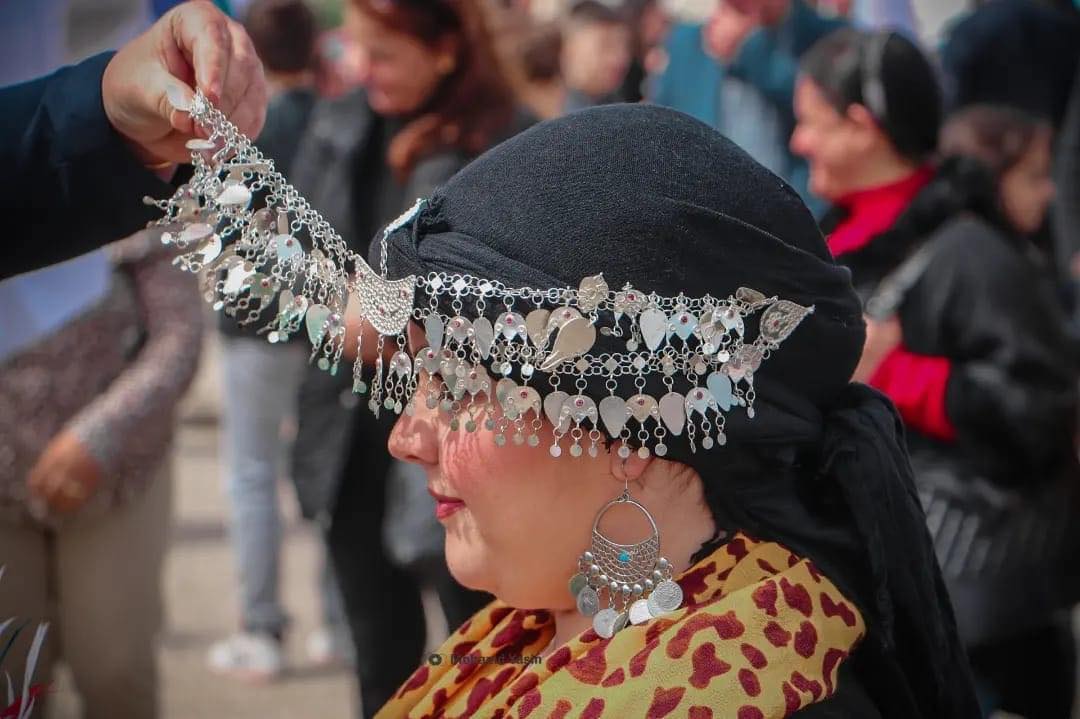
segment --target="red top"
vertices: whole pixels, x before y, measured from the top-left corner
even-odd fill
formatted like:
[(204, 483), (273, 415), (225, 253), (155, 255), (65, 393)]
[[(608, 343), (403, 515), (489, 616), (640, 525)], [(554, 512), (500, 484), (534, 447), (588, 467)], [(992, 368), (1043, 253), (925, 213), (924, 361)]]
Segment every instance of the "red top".
[[(956, 430), (947, 416), (945, 398), (951, 367), (949, 358), (914, 354), (901, 346), (894, 349), (874, 371), (868, 383), (890, 397), (907, 425), (921, 433), (939, 440), (952, 441), (956, 439)], [(837, 202), (849, 211), (846, 218), (827, 239), (828, 246), (835, 257), (861, 249), (879, 234), (889, 229), (918, 193), (933, 178), (933, 168), (925, 166), (897, 182), (851, 193)]]
[(860, 249), (869, 243), (872, 238), (888, 229), (919, 192), (933, 177), (933, 168), (925, 165), (903, 179), (892, 183), (853, 192), (839, 199), (837, 205), (848, 210), (847, 216), (827, 238), (829, 249), (835, 257)]

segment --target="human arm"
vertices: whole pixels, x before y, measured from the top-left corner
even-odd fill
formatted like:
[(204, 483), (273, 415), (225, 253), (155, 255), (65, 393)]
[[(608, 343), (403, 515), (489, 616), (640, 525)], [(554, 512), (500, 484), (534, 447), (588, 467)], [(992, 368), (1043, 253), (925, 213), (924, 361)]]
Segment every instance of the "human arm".
[(64, 512), (76, 510), (96, 492), (108, 490), (110, 483), (144, 470), (159, 460), (173, 432), (173, 412), (196, 372), (201, 346), (201, 305), (195, 279), (175, 269), (170, 254), (152, 246), (153, 238), (141, 234), (122, 243), (118, 251), (128, 255), (122, 264), (128, 269), (146, 340), (133, 360), (101, 394), (79, 411), (46, 447), (27, 480), (33, 496), (46, 502), (53, 511)]
[(114, 54), (102, 54), (38, 80), (0, 89), (0, 134), (0, 205), (9, 224), (0, 274), (2, 278), (73, 257), (130, 234), (155, 218), (155, 211), (140, 202), (143, 195), (163, 196), (173, 189), (154, 172), (189, 157), (183, 144), (195, 134), (188, 114), (174, 110), (167, 96), (190, 97), (192, 84), (206, 92), (247, 135), (258, 133), (265, 112), (266, 92), (261, 67), (243, 30), (207, 2), (188, 2), (172, 10), (147, 31)]

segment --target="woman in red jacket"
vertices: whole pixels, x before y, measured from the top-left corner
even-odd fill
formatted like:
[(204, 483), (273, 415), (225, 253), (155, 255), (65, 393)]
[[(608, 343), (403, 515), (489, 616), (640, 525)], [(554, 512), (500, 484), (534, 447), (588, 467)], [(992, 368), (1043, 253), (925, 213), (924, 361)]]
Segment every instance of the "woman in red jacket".
[[(853, 379), (871, 384), (891, 397), (904, 419), (919, 491), (966, 644), (989, 705), (1028, 716), (1065, 717), (1072, 697), (1072, 651), (1055, 624), (1055, 612), (1069, 600), (1062, 583), (1073, 476), (1077, 369), (1074, 350), (1051, 279), (1028, 235), (1041, 224), (1049, 201), (1049, 134), (1039, 124), (1012, 116), (998, 142), (968, 142), (958, 155), (935, 162), (941, 103), (934, 72), (917, 47), (898, 35), (844, 30), (826, 39), (805, 56), (794, 102), (798, 123), (791, 146), (809, 159), (812, 190), (835, 204), (825, 222), (830, 250), (850, 270), (870, 314), (865, 351)], [(1009, 161), (989, 162), (990, 153), (1003, 154), (1006, 133), (1013, 138)], [(979, 135), (971, 124), (960, 136)]]

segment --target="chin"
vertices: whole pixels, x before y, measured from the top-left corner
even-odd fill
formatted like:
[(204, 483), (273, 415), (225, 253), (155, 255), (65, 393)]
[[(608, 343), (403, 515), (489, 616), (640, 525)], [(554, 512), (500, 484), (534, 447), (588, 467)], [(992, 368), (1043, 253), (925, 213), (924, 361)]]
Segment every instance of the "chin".
[(445, 551), (445, 556), (449, 572), (457, 582), (466, 588), (494, 593), (494, 586), (481, 552), (471, 545), (454, 538), (448, 533), (446, 538)]
[(808, 183), (808, 187), (811, 193), (823, 199), (831, 202), (836, 200), (841, 194), (833, 184), (820, 178), (816, 178), (812, 173)]
[(401, 113), (400, 112), (394, 99), (382, 92), (369, 90), (368, 101), (371, 107), (377, 114), (385, 116), (393, 116)]

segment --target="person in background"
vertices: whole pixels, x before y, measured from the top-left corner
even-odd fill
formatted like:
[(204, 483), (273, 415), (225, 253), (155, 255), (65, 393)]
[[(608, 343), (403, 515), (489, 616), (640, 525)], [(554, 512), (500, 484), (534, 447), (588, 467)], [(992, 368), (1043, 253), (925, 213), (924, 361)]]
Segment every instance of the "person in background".
[[(933, 161), (943, 114), (941, 92), (934, 70), (919, 48), (899, 35), (842, 29), (820, 42), (802, 64), (802, 76), (797, 86), (794, 107), (798, 122), (791, 139), (791, 151), (809, 160), (809, 190), (833, 204), (822, 221), (831, 252), (853, 271), (853, 284), (865, 300), (887, 274), (904, 258), (911, 248), (896, 241), (874, 242), (876, 237), (893, 227), (905, 210), (934, 177)], [(920, 235), (909, 242), (922, 241)]]
[(521, 102), (529, 108), (538, 118), (549, 119), (561, 115), (564, 110), (566, 91), (561, 74), (560, 61), (562, 50), (562, 33), (557, 23), (545, 23), (533, 27), (526, 31), (521, 45), (519, 63), (522, 77), (516, 92)]
[(807, 170), (805, 161), (790, 151), (788, 144), (794, 124), (793, 97), (799, 58), (818, 40), (844, 24), (844, 20), (820, 15), (802, 0), (718, 0), (715, 10), (704, 31), (706, 44), (723, 68), (716, 127), (768, 168), (791, 184), (817, 215), (823, 208), (807, 187)]
[[(22, 294), (27, 306), (6, 304), (0, 314), (0, 336), (7, 342), (26, 340), (0, 360), (0, 566), (7, 566), (0, 598), (0, 616), (51, 623), (34, 681), (48, 685), (55, 663), (62, 659), (70, 667), (87, 719), (147, 719), (158, 715), (156, 635), (163, 621), (161, 574), (171, 516), (171, 442), (174, 435), (176, 406), (194, 377), (202, 344), (200, 299), (195, 280), (177, 273), (155, 233), (147, 231), (99, 252), (106, 258), (105, 293), (44, 331), (26, 320), (46, 320), (48, 312), (93, 281), (84, 262), (65, 277), (63, 265), (6, 281), (33, 281), (42, 271), (50, 274), (36, 283), (36, 295)], [(24, 631), (5, 656), (5, 668), (21, 686), (30, 633)]]
[(560, 65), (566, 93), (563, 109), (567, 112), (594, 105), (624, 101), (620, 92), (632, 60), (632, 32), (622, 9), (596, 0), (579, 0), (570, 7), (562, 21), (562, 43)]
[[(366, 255), (368, 244), (378, 229), (450, 177), (471, 158), (512, 133), (522, 123), (477, 0), (438, 0), (388, 3), (383, 0), (351, 0), (356, 13), (353, 26), (367, 72), (361, 90), (317, 104), (293, 166), (291, 181), (357, 252)], [(435, 587), (449, 626), (456, 627), (489, 599), (486, 595), (461, 588), (450, 576), (442, 562), (436, 576), (417, 576), (390, 561), (383, 539), (390, 458), (386, 450), (390, 418), (375, 419), (366, 411), (355, 411), (343, 424), (352, 428), (339, 454), (342, 467), (327, 536), (356, 650), (362, 709), (367, 716), (384, 704), (420, 659), (427, 640), (421, 586)], [(304, 401), (329, 408), (343, 396), (352, 398), (352, 379), (344, 373), (337, 377), (312, 369), (300, 390)]]
[(663, 44), (663, 64), (650, 80), (649, 101), (684, 112), (715, 128), (719, 128), (719, 97), (723, 72), (721, 67), (709, 53), (704, 36), (705, 20), (683, 18), (675, 20)]
[[(1043, 226), (1056, 190), (1051, 173), (1054, 132), (1049, 122), (1008, 106), (972, 105), (951, 116), (943, 128), (940, 151), (945, 158), (971, 158), (986, 170), (995, 191), (986, 203), (997, 241), (1013, 250), (1012, 282), (1026, 282), (1025, 291), (1039, 296), (1048, 307), (1055, 301), (1054, 274), (1051, 257), (1032, 240)], [(988, 701), (999, 709), (1030, 717), (1069, 717), (1074, 691), (1076, 656), (1067, 604), (1063, 601), (1060, 615), (1014, 628), (1013, 633), (969, 648), (969, 656)], [(1077, 377), (1077, 346), (1075, 340), (1070, 348), (1063, 343), (1044, 345), (1043, 352), (1058, 352), (1062, 373), (1071, 370), (1074, 383)], [(1075, 463), (1066, 461), (1071, 446), (1056, 426), (1047, 441), (1048, 449), (1055, 449), (1067, 466)], [(1076, 407), (1075, 395), (1067, 392), (1056, 404), (1063, 410)], [(1025, 470), (1037, 481), (1045, 463), (1034, 462)], [(1062, 325), (1060, 313), (1052, 312), (1043, 323)], [(1045, 423), (1064, 416), (1064, 410), (1053, 414), (1046, 412)], [(1068, 479), (1076, 482), (1077, 472), (1071, 471)], [(1067, 522), (1075, 522), (1075, 514), (1062, 519)], [(1032, 664), (1028, 657), (1046, 657)]]
[[(1041, 2), (1034, 0), (993, 0), (979, 5), (952, 26), (945, 40), (941, 56), (950, 108), (958, 109), (975, 104), (991, 104), (1011, 106), (1048, 120), (1067, 148), (1073, 127), (1065, 121), (1080, 59), (1080, 7), (1064, 2)], [(1036, 241), (1051, 251), (1059, 281), (1065, 287), (1072, 285), (1074, 310), (1077, 302), (1077, 290), (1071, 275), (1072, 258), (1080, 253), (1080, 231), (1060, 221), (1053, 228), (1047, 223), (1036, 236)], [(1067, 150), (1053, 155), (1064, 167), (1056, 168), (1061, 179), (1067, 179), (1070, 157)], [(1073, 201), (1063, 185), (1061, 201), (1066, 204)]]
[(623, 81), (619, 94), (625, 102), (638, 102), (644, 99), (648, 93), (648, 80), (664, 67), (665, 58), (662, 46), (668, 31), (669, 21), (665, 10), (660, 0), (635, 0), (627, 3), (628, 23), (632, 31), (632, 59)]
[[(282, 528), (278, 499), (278, 484), (288, 452), (281, 452), (283, 422), (295, 419), (300, 385), (307, 369), (307, 350), (298, 342), (272, 344), (256, 331), (258, 325), (241, 325), (235, 317), (220, 315), (223, 402), (221, 407), (224, 448), (224, 483), (229, 495), (232, 543), (239, 582), (241, 632), (211, 646), (206, 660), (213, 671), (259, 681), (275, 678), (283, 669), (283, 639), (288, 619), (281, 602), (279, 580)], [(243, 23), (264, 66), (271, 96), (265, 125), (256, 142), (280, 171), (287, 174), (315, 102), (314, 66), (317, 31), (315, 16), (303, 0), (255, 0), (249, 6)], [(321, 583), (324, 626), (308, 639), (311, 657), (321, 662), (346, 655), (346, 649), (335, 649), (334, 636), (347, 643), (337, 587), (327, 560)], [(314, 520), (326, 503), (309, 497), (326, 495), (326, 488), (309, 486), (321, 478), (325, 486), (329, 479), (314, 472), (295, 477), (303, 517)], [(323, 448), (305, 443), (305, 448), (316, 452)]]
[(1028, 236), (1043, 221), (1052, 192), (1048, 181), (1050, 134), (1043, 125), (999, 110), (982, 110), (950, 122), (943, 149), (953, 156), (934, 163), (942, 99), (931, 64), (912, 43), (897, 33), (842, 30), (820, 42), (804, 58), (796, 92), (797, 125), (791, 147), (809, 159), (811, 188), (837, 206), (826, 226), (830, 251), (851, 269), (869, 314), (866, 346), (853, 380), (871, 384), (891, 398), (903, 417), (917, 485), (964, 641), (977, 676), (986, 713), (1000, 709), (1029, 717), (1068, 717), (1073, 695), (1074, 653), (1069, 632), (1058, 623), (1058, 612), (1077, 597), (1068, 560), (1076, 555), (1076, 491), (1077, 353), (1045, 265)]

